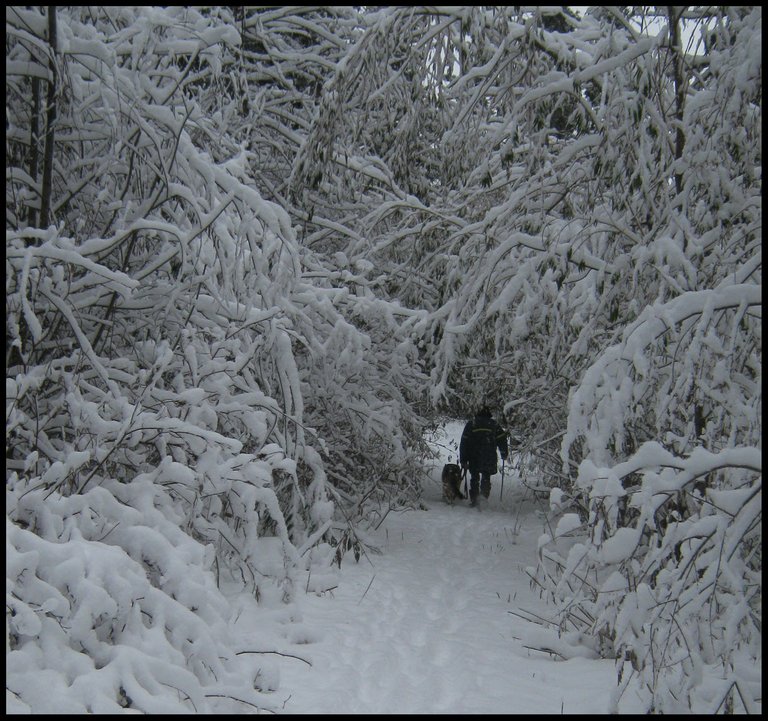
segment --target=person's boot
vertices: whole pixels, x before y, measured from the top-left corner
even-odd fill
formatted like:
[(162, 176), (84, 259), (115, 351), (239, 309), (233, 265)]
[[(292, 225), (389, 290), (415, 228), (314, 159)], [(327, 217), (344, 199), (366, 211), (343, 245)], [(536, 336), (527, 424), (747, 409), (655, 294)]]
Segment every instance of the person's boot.
[(484, 480), (481, 484), (481, 492), (484, 498), (488, 499), (490, 495), (491, 485), (490, 480)]

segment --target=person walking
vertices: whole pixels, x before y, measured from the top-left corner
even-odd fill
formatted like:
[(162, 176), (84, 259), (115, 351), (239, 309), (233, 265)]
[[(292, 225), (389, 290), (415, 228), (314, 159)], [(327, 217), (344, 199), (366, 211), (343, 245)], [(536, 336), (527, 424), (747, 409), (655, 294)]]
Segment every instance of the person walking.
[(468, 421), (461, 436), (459, 451), (460, 465), (470, 473), (470, 484), (469, 497), (471, 506), (478, 506), (478, 487), (485, 499), (489, 497), (491, 488), (490, 477), (497, 472), (497, 449), (502, 461), (506, 460), (508, 449), (506, 433), (494, 419), (487, 405), (483, 405), (472, 420)]

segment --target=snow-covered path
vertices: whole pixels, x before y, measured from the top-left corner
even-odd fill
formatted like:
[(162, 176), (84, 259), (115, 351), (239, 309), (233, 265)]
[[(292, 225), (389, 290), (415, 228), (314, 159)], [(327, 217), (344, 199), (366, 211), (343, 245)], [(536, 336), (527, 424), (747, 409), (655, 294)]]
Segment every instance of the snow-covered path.
[(439, 469), (443, 461), (437, 463), (423, 498), (428, 510), (391, 513), (376, 533), (384, 552), (356, 563), (348, 553), (342, 568), (339, 585), (331, 595), (299, 594), (293, 624), (286, 625), (286, 642), (282, 649), (308, 660), (312, 665), (286, 657), (279, 658), (279, 689), (275, 694), (284, 698), (286, 713), (607, 713), (616, 675), (612, 662), (581, 659), (557, 662), (544, 654), (524, 648), (516, 634), (523, 621), (507, 612), (521, 607), (541, 610), (542, 602), (530, 589), (524, 567), (535, 564), (535, 547), (543, 526), (530, 499), (516, 512), (522, 491), (506, 478), (503, 508), (499, 502), (499, 479), (496, 475), (490, 501), (480, 513), (463, 502), (451, 507), (440, 500)]

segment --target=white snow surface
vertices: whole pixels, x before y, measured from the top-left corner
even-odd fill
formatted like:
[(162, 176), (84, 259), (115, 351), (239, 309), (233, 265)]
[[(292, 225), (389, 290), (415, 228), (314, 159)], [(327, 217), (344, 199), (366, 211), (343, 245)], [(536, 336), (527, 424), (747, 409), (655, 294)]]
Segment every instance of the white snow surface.
[(607, 713), (617, 676), (613, 661), (578, 657), (567, 659), (526, 647), (534, 638), (565, 655), (579, 653), (558, 639), (509, 612), (525, 609), (547, 616), (545, 604), (531, 588), (525, 568), (536, 563), (537, 540), (542, 533), (547, 500), (536, 502), (510, 469), (506, 469), (501, 501), (501, 473), (493, 477), (491, 495), (478, 512), (462, 500), (451, 506), (441, 500), (440, 473), (443, 463), (457, 461), (450, 445), (460, 437), (462, 424), (450, 423), (434, 441), (441, 454), (424, 486), (425, 509), (390, 513), (374, 534), (382, 553), (365, 555), (356, 564), (351, 553), (346, 554), (334, 590), (299, 593), (294, 604), (275, 615), (276, 623), (265, 629), (263, 611), (241, 614), (237, 624), (244, 635), (261, 637), (264, 650), (274, 651), (278, 704), (284, 713), (306, 714), (315, 713), (497, 713), (512, 714)]

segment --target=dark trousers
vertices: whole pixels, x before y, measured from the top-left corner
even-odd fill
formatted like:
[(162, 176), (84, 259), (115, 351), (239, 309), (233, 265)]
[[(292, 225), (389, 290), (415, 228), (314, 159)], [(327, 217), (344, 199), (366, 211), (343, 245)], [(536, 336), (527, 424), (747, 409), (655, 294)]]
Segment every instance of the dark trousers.
[(478, 495), (478, 486), (484, 497), (488, 498), (490, 494), (490, 478), (491, 474), (480, 471), (476, 469), (470, 469), (470, 486), (469, 495), (471, 501), (475, 501)]

